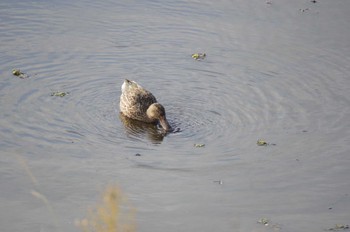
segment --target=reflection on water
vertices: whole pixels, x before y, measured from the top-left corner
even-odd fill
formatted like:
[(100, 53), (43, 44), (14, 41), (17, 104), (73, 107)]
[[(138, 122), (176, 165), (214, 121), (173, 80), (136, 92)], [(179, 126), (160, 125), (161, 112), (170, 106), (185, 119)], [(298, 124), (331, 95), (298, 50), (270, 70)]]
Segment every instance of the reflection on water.
[(137, 120), (131, 119), (125, 116), (121, 113), (119, 113), (119, 117), (124, 126), (127, 135), (131, 138), (135, 138), (142, 139), (146, 138), (151, 142), (155, 144), (160, 144), (163, 140), (167, 133), (161, 128), (160, 129), (158, 125), (150, 123), (145, 123)]

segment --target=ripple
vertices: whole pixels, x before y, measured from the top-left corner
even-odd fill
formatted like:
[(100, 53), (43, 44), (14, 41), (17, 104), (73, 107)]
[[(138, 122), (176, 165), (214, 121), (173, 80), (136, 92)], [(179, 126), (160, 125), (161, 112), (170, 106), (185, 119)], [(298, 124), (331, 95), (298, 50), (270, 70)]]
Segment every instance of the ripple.
[[(101, 14), (108, 5), (89, 2), (88, 12), (93, 13), (95, 8), (102, 16), (95, 20), (90, 17), (78, 17), (72, 13), (80, 7), (76, 4), (67, 5), (67, 13), (60, 15), (62, 11), (35, 6), (24, 14), (35, 13), (49, 19), (53, 26), (51, 30), (45, 20), (37, 19), (27, 20), (23, 15), (13, 16), (6, 15), (8, 20), (14, 17), (14, 23), (5, 28), (7, 37), (16, 37), (16, 42), (4, 38), (7, 51), (1, 55), (5, 69), (11, 70), (14, 65), (33, 75), (26, 80), (8, 79), (0, 84), (5, 120), (9, 124), (4, 126), (7, 141), (23, 140), (46, 144), (67, 144), (72, 142), (113, 148), (120, 145), (131, 147), (165, 144), (178, 149), (177, 154), (189, 148), (177, 148), (182, 145), (188, 146), (194, 143), (205, 143), (217, 148), (224, 154), (231, 154), (242, 135), (252, 134), (257, 137), (271, 133), (275, 130), (294, 131), (310, 128), (317, 130), (324, 128), (339, 128), (348, 115), (349, 100), (346, 94), (349, 90), (347, 76), (349, 72), (349, 58), (339, 52), (299, 40), (293, 40), (292, 35), (281, 28), (277, 29), (270, 25), (262, 29), (251, 25), (250, 19), (241, 19), (241, 25), (229, 24), (223, 19), (232, 15), (222, 15), (219, 9), (212, 12), (195, 10), (196, 4), (184, 10), (184, 6), (170, 3), (160, 13), (170, 23), (165, 27), (156, 16), (152, 17), (141, 8), (126, 11), (133, 14), (128, 19), (142, 17), (148, 24), (136, 24), (124, 19), (123, 5), (112, 6), (122, 14), (113, 17)], [(163, 136), (155, 126), (127, 122), (119, 117), (118, 103), (121, 83), (124, 78), (134, 79), (153, 92), (166, 109), (169, 122), (178, 132)], [(200, 63), (191, 59), (190, 54), (202, 48), (208, 57)], [(280, 38), (261, 41), (264, 30), (282, 34)], [(216, 17), (203, 28), (203, 18), (196, 18), (189, 23), (185, 23), (194, 15), (199, 17), (207, 14)], [(52, 91), (66, 91), (70, 94), (62, 98), (49, 97)], [(34, 30), (44, 25), (47, 32), (40, 40)], [(176, 21), (169, 20), (178, 12), (188, 16)], [(21, 51), (16, 49), (17, 44), (32, 44)], [(156, 12), (160, 5), (154, 2), (149, 12)], [(64, 18), (66, 14), (70, 16), (74, 25)], [(57, 18), (48, 15), (53, 12)], [(288, 15), (295, 17), (291, 10)], [(218, 27), (217, 21), (224, 23)], [(105, 36), (97, 36), (102, 31)], [(82, 30), (86, 36), (81, 38)], [(273, 22), (273, 13), (269, 21)], [(89, 25), (97, 30), (90, 30)]]
[[(171, 122), (182, 130), (177, 137), (184, 145), (189, 139), (192, 143), (203, 142), (219, 147), (222, 153), (231, 153), (234, 149), (235, 142), (244, 134), (254, 133), (256, 138), (278, 131), (293, 132), (301, 131), (307, 128), (314, 130), (327, 130), (341, 127), (341, 122), (350, 115), (348, 110), (349, 100), (346, 93), (349, 89), (348, 81), (346, 77), (349, 72), (348, 58), (340, 54), (313, 47), (303, 48), (303, 59), (299, 59), (300, 53), (293, 53), (288, 56), (280, 57), (278, 53), (246, 52), (234, 53), (238, 57), (234, 59), (222, 59), (214, 58), (210, 60), (213, 55), (209, 54), (207, 60), (190, 64), (180, 75), (182, 80), (177, 83), (176, 76), (170, 85), (181, 86), (178, 91), (171, 91), (172, 96), (166, 97), (169, 106), (167, 110)], [(232, 68), (227, 68), (228, 62), (233, 62)], [(334, 75), (330, 75), (329, 67), (331, 67)], [(298, 47), (291, 43), (290, 47)], [(333, 119), (330, 123), (329, 118)]]

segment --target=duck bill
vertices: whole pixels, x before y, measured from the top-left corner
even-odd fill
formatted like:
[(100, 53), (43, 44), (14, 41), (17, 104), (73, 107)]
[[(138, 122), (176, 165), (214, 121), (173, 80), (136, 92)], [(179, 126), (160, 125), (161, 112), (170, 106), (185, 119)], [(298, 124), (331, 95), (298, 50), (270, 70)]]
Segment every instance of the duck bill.
[(162, 116), (159, 120), (159, 122), (163, 129), (168, 132), (172, 131), (172, 129), (165, 116), (163, 118)]

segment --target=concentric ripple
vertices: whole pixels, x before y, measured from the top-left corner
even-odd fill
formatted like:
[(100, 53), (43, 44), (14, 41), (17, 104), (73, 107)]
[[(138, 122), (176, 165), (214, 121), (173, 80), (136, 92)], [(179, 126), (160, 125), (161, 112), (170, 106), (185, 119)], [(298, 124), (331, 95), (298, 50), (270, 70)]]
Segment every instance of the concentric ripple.
[[(165, 143), (181, 153), (194, 143), (205, 143), (219, 149), (221, 154), (230, 154), (243, 134), (258, 137), (278, 129), (297, 131), (309, 129), (338, 128), (349, 115), (347, 108), (349, 101), (345, 94), (348, 90), (349, 59), (336, 51), (323, 49), (320, 45), (306, 46), (303, 40), (292, 40), (282, 27), (276, 32), (274, 27), (270, 25), (263, 30), (279, 33), (282, 37), (261, 43), (262, 29), (236, 26), (218, 18), (204, 27), (195, 27), (200, 20), (187, 25), (185, 20), (173, 23), (164, 28), (157, 18), (147, 17), (147, 27), (131, 24), (120, 16), (102, 17), (95, 21), (85, 17), (93, 28), (107, 28), (105, 37), (96, 36), (85, 24), (85, 38), (77, 37), (73, 29), (67, 34), (67, 28), (75, 28), (57, 12), (37, 5), (27, 11), (46, 16), (53, 12), (58, 17), (50, 17), (52, 30), (42, 20), (25, 20), (21, 17), (6, 15), (10, 20), (13, 16), (16, 22), (6, 28), (8, 38), (18, 33), (18, 44), (32, 44), (25, 48), (20, 57), (13, 40), (3, 39), (8, 52), (1, 54), (6, 78), (0, 85), (3, 117), (6, 122), (2, 127), (3, 144), (23, 143), (46, 144), (58, 144), (81, 143), (113, 148), (122, 144), (123, 148)], [(166, 108), (167, 116), (176, 133), (165, 135), (156, 126), (140, 124), (120, 118), (118, 104), (121, 84), (125, 78), (135, 80), (151, 91)], [(32, 77), (21, 80), (11, 76), (11, 69), (18, 66)], [(37, 35), (25, 27), (38, 28), (45, 24), (46, 38), (39, 43)], [(208, 55), (203, 61), (194, 61), (190, 55), (198, 49)], [(70, 93), (63, 97), (49, 96), (54, 91), (62, 91)], [(83, 18), (72, 16), (77, 26), (83, 23)], [(170, 9), (165, 8), (161, 15), (170, 18)], [(72, 11), (77, 10), (79, 5), (66, 5)], [(138, 7), (139, 12), (133, 12), (133, 17), (138, 17), (143, 11)], [(220, 9), (212, 12), (214, 17), (220, 17)], [(218, 27), (215, 20), (224, 21), (222, 27)], [(99, 5), (98, 12), (104, 12), (104, 5)], [(243, 20), (241, 25), (250, 25), (250, 21)], [(66, 44), (61, 50), (57, 44)], [(156, 12), (158, 5), (150, 9)], [(19, 57), (14, 64), (13, 56)], [(96, 8), (91, 5), (91, 13)], [(231, 17), (230, 13), (221, 17)], [(156, 32), (163, 32), (162, 37)], [(287, 12), (294, 17), (293, 12)], [(273, 50), (274, 46), (280, 49)]]

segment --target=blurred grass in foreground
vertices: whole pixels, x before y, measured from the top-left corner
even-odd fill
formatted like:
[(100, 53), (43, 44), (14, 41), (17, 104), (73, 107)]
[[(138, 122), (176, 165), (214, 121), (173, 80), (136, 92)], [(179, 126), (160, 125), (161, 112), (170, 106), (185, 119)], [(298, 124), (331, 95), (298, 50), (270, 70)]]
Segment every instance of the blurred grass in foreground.
[(108, 186), (104, 192), (102, 198), (102, 202), (97, 205), (95, 209), (89, 210), (88, 217), (77, 222), (77, 225), (85, 232), (132, 232), (136, 231), (135, 218), (135, 210), (132, 210), (126, 199), (123, 195), (121, 189), (115, 186)]

